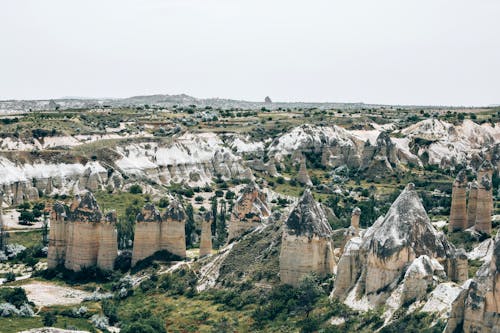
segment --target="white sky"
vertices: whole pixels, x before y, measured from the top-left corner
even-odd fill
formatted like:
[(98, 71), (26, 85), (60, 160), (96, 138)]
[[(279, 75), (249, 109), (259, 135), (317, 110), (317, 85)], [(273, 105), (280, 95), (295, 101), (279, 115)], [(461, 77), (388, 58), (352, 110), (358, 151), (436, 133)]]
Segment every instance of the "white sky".
[(500, 0), (303, 0), (30, 0), (0, 0), (0, 99), (54, 98), (63, 96), (116, 97), (161, 93), (170, 94), (184, 93), (197, 97), (219, 97), (261, 101), (267, 94), (275, 101), (315, 101), (408, 104), (484, 105), (500, 104)]

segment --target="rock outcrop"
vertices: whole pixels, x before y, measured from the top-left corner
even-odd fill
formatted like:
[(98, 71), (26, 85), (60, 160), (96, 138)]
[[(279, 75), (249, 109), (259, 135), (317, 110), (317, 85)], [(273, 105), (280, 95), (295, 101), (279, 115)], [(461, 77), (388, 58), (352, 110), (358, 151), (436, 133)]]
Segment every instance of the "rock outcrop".
[(356, 231), (356, 235), (357, 237), (359, 233), (360, 223), (361, 209), (357, 207), (355, 207), (352, 212), (351, 217), (351, 227), (355, 229)]
[(462, 332), (469, 333), (488, 333), (492, 332), (496, 333), (500, 332), (500, 232), (496, 236), (494, 249), (491, 261), (484, 264), (478, 271), (475, 277), (463, 285), (464, 289), (453, 303), (450, 316), (444, 333)]
[(211, 212), (207, 212), (204, 217), (202, 221), (201, 235), (199, 251), (199, 256), (202, 257), (208, 255), (210, 255), (212, 251), (212, 236), (211, 227), (213, 219), (212, 213)]
[(252, 182), (243, 188), (240, 195), (234, 204), (228, 226), (228, 242), (240, 236), (245, 232), (250, 229), (261, 225), (266, 218), (270, 216), (270, 212), (267, 201), (267, 195), (254, 183)]
[(306, 186), (311, 186), (313, 185), (308, 173), (306, 165), (306, 161), (304, 157), (302, 157), (300, 162), (300, 166), (297, 177), (297, 182), (298, 180), (299, 184)]
[(186, 219), (186, 214), (181, 204), (176, 199), (172, 199), (163, 216), (160, 212), (153, 204), (146, 204), (138, 215), (136, 221), (133, 250), (132, 255), (132, 266), (134, 266), (137, 262), (146, 258), (161, 250), (166, 250), (180, 257), (186, 257), (185, 221)]
[(332, 230), (328, 222), (326, 214), (320, 204), (315, 201), (311, 193), (307, 188), (304, 193), (286, 221), (283, 233), (279, 264), (280, 270), (280, 279), (282, 283), (288, 284), (296, 286), (305, 275), (314, 272), (321, 276), (333, 273), (334, 267), (333, 243), (331, 238)]
[(76, 196), (70, 207), (59, 202), (54, 205), (52, 214), (49, 238), (48, 259), (48, 268), (54, 268), (62, 264), (68, 269), (79, 272), (82, 268), (95, 266), (107, 270), (112, 270), (118, 252), (116, 222), (116, 214), (112, 211), (104, 217), (93, 195), (89, 191)]
[(488, 173), (484, 173), (482, 177), (479, 181), (479, 184), (477, 197), (476, 214), (475, 230), (485, 233), (490, 234), (492, 229), (492, 213), (493, 203), (492, 184), (491, 179)]
[(477, 182), (478, 181), (474, 181), (470, 184), (469, 195), (469, 199), (467, 207), (467, 228), (470, 228), (474, 226), (476, 221), (477, 208), (478, 190), (479, 186)]
[[(431, 260), (445, 263), (455, 250), (446, 240), (443, 234), (439, 234), (431, 224), (413, 184), (409, 184), (392, 205), (385, 217), (379, 219), (363, 234), (362, 238), (356, 237), (349, 241), (339, 263), (335, 284), (332, 296), (343, 299), (355, 288), (356, 295), (371, 297), (376, 304), (384, 301), (383, 294), (387, 297), (389, 292), (395, 288), (400, 280), (405, 276), (408, 267), (417, 259), (422, 256), (426, 256)], [(414, 275), (408, 276), (413, 279)]]
[(452, 191), (452, 196), (450, 214), (449, 227), (451, 231), (462, 230), (466, 229), (467, 223), (466, 195), (467, 184), (467, 180), (466, 175), (464, 169), (458, 173), (458, 174), (453, 184)]

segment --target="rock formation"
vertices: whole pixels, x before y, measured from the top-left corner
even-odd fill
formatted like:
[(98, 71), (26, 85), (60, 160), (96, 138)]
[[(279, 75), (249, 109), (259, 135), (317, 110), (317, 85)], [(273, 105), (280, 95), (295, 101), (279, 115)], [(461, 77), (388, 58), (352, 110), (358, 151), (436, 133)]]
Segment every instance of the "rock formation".
[(114, 212), (103, 215), (93, 195), (89, 192), (76, 195), (70, 207), (59, 202), (54, 205), (52, 214), (49, 238), (48, 259), (48, 268), (54, 268), (62, 264), (68, 269), (78, 271), (85, 267), (95, 266), (107, 270), (112, 270), (118, 253), (116, 222), (116, 216)]
[(308, 174), (306, 165), (306, 161), (304, 157), (302, 157), (300, 162), (300, 166), (297, 177), (297, 181), (302, 185), (308, 186), (312, 186), (313, 185), (311, 180)]
[(253, 182), (243, 188), (240, 195), (234, 204), (228, 226), (228, 242), (242, 235), (245, 231), (258, 226), (270, 215), (270, 211), (267, 205), (267, 195)]
[(469, 333), (481, 333), (492, 332), (496, 333), (500, 332), (500, 232), (496, 236), (493, 254), (490, 262), (485, 263), (478, 271), (474, 278), (463, 285), (464, 289), (453, 303), (450, 316), (444, 333), (462, 332)]
[(332, 231), (327, 219), (326, 214), (320, 204), (315, 201), (311, 193), (307, 188), (304, 193), (286, 221), (283, 233), (280, 257), (279, 261), (280, 273), (280, 279), (282, 283), (288, 284), (296, 286), (305, 275), (314, 272), (321, 276), (333, 273), (335, 262), (334, 263), (333, 246), (331, 237)]
[(488, 175), (490, 179), (492, 179), (494, 168), (491, 162), (487, 160), (485, 160), (479, 167), (477, 173), (477, 178), (479, 182), (485, 175)]
[(477, 197), (476, 212), (476, 216), (475, 229), (478, 231), (490, 234), (492, 227), (492, 211), (493, 205), (492, 184), (491, 179), (488, 173), (482, 173), (483, 175), (479, 182), (478, 192)]
[(454, 250), (446, 240), (443, 234), (439, 234), (431, 224), (413, 184), (409, 184), (392, 205), (385, 217), (380, 218), (364, 233), (362, 238), (356, 237), (349, 241), (339, 262), (335, 284), (332, 296), (343, 299), (355, 288), (357, 295), (372, 296), (376, 298), (375, 302), (383, 302), (378, 294), (384, 291), (390, 291), (397, 286), (398, 281), (405, 276), (408, 267), (417, 259), (422, 256), (426, 256), (430, 259), (445, 262), (452, 254)]
[(357, 237), (359, 233), (360, 221), (361, 209), (357, 207), (355, 207), (352, 212), (351, 217), (351, 227), (355, 229), (356, 231), (356, 235)]
[(477, 182), (478, 181), (473, 181), (470, 185), (469, 195), (469, 199), (467, 207), (467, 228), (470, 228), (474, 226), (476, 221), (477, 207), (478, 190), (479, 186)]
[(375, 147), (368, 142), (364, 146), (360, 170), (372, 176), (378, 177), (388, 171), (390, 171), (397, 167), (400, 163), (397, 154), (396, 146), (395, 145), (387, 132), (381, 132), (377, 138)]
[(211, 212), (207, 212), (202, 222), (200, 246), (199, 251), (199, 256), (202, 257), (211, 254), (212, 250), (212, 237), (211, 228), (213, 217)]
[(166, 212), (162, 215), (153, 204), (146, 204), (138, 215), (136, 221), (133, 250), (132, 255), (132, 267), (139, 261), (148, 257), (161, 250), (166, 250), (180, 257), (185, 257), (186, 253), (185, 226), (186, 214), (180, 202), (174, 199), (167, 208)]
[(136, 264), (139, 261), (152, 255), (159, 250), (161, 227), (162, 222), (160, 213), (153, 204), (146, 204), (136, 218), (133, 249), (132, 256), (132, 266)]
[(449, 227), (451, 231), (462, 230), (466, 229), (467, 223), (466, 200), (466, 194), (467, 180), (466, 175), (464, 170), (461, 170), (458, 174), (453, 184), (452, 191), (452, 196), (450, 214)]

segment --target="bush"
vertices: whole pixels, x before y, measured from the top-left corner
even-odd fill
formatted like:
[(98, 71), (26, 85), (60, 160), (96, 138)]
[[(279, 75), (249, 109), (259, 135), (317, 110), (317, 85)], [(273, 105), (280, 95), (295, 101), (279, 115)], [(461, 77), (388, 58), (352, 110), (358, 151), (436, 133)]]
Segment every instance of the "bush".
[(142, 194), (143, 192), (142, 187), (137, 184), (132, 185), (129, 189), (129, 192), (132, 194)]
[(52, 312), (46, 312), (43, 316), (43, 322), (44, 326), (50, 327), (54, 325), (57, 321), (57, 319), (56, 315)]
[(6, 273), (5, 277), (5, 281), (7, 282), (11, 282), (15, 281), (16, 277), (16, 274), (14, 272), (10, 271), (11, 272)]
[(0, 302), (4, 302), (9, 303), (18, 308), (19, 308), (24, 304), (29, 302), (24, 289), (22, 288), (17, 287), (13, 288), (1, 288), (0, 291)]

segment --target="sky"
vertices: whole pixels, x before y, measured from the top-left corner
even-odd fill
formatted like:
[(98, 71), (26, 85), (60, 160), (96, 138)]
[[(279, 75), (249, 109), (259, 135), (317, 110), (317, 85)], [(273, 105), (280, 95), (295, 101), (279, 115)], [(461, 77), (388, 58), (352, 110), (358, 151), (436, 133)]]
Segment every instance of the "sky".
[(124, 97), (152, 94), (186, 94), (202, 98), (214, 97), (261, 101), (268, 95), (275, 101), (334, 102), (358, 102), (388, 104), (482, 106), (500, 103), (500, 1), (496, 0), (266, 0), (0, 0), (0, 99), (43, 99), (67, 96), (98, 97)]

